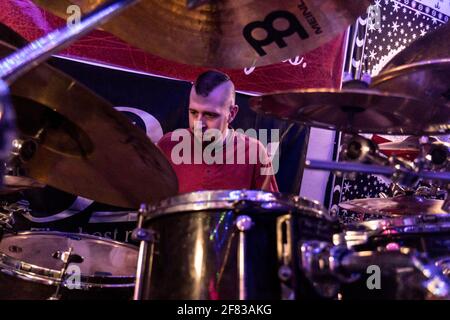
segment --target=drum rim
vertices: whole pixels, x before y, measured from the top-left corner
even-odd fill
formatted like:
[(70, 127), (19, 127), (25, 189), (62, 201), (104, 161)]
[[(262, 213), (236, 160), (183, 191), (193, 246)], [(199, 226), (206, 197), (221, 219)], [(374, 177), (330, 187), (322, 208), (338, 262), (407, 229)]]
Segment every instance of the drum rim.
[[(60, 285), (59, 278), (61, 271), (49, 268), (46, 268), (12, 257), (0, 251), (0, 272), (4, 274), (17, 277), (23, 280), (35, 282), (46, 285)], [(125, 276), (105, 276), (85, 275), (81, 274), (80, 280), (80, 288), (83, 290), (93, 288), (126, 288), (135, 286), (135, 275)], [(61, 236), (70, 234), (75, 237), (87, 238), (93, 240), (99, 240), (125, 247), (135, 250), (138, 258), (138, 247), (125, 243), (106, 238), (85, 234), (72, 233), (55, 231), (26, 231), (15, 234), (5, 234), (3, 239), (16, 236), (24, 236), (36, 234), (43, 235), (57, 235)], [(67, 287), (66, 282), (62, 286)], [(38, 273), (35, 271), (42, 271), (42, 273)]]
[(329, 214), (327, 209), (317, 201), (306, 198), (300, 196), (288, 195), (277, 192), (272, 192), (260, 190), (240, 189), (222, 189), (220, 190), (208, 190), (185, 193), (164, 199), (157, 205), (151, 207), (149, 212), (145, 218), (149, 220), (170, 214), (184, 212), (192, 212), (219, 209), (234, 209), (234, 205), (236, 201), (249, 201), (263, 203), (277, 203), (288, 208), (312, 211), (318, 217), (334, 220)]
[(23, 231), (15, 233), (6, 233), (3, 235), (3, 239), (16, 236), (39, 235), (50, 235), (65, 236), (70, 237), (70, 236), (83, 238), (88, 239), (101, 241), (132, 249), (139, 250), (137, 246), (127, 243), (122, 242), (112, 239), (104, 237), (97, 236), (85, 233), (66, 232), (58, 231), (44, 231), (40, 230), (38, 231)]
[[(20, 279), (46, 285), (59, 285), (61, 281), (59, 279), (60, 270), (45, 268), (16, 259), (1, 253), (0, 254), (0, 273), (16, 277)], [(134, 287), (135, 283), (135, 277), (129, 276), (107, 276), (103, 277), (95, 276), (89, 276), (81, 275), (80, 288), (82, 289), (99, 288), (111, 288)], [(129, 282), (123, 283), (100, 283), (91, 280), (95, 280), (106, 279), (111, 281), (118, 280), (129, 280)], [(47, 272), (49, 274), (42, 274), (34, 272), (40, 270)], [(24, 270), (24, 268), (32, 268), (32, 271)], [(66, 282), (62, 286), (67, 287)], [(17, 268), (19, 264), (21, 268)], [(54, 275), (47, 275), (52, 274)]]

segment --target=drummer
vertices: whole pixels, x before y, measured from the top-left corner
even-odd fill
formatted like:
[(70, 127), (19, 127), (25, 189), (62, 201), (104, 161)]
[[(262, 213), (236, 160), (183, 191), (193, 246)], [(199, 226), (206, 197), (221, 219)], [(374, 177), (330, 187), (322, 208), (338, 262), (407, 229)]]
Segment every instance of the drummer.
[(199, 75), (191, 88), (189, 103), (189, 129), (178, 129), (163, 136), (157, 144), (168, 159), (177, 176), (179, 184), (179, 193), (183, 193), (202, 190), (237, 189), (256, 189), (274, 192), (278, 191), (277, 183), (274, 175), (272, 163), (263, 144), (258, 140), (233, 129), (231, 124), (240, 109), (235, 102), (235, 86), (228, 75), (219, 71), (209, 70)]

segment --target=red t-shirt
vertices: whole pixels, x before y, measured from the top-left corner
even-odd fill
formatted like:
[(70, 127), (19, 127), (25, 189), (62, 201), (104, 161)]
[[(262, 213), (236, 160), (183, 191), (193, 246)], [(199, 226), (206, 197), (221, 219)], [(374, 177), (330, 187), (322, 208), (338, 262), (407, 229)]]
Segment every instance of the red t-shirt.
[(259, 141), (242, 133), (229, 129), (225, 142), (214, 148), (203, 150), (194, 146), (194, 135), (186, 129), (181, 130), (167, 133), (161, 138), (158, 145), (170, 162), (178, 178), (179, 186), (179, 193), (184, 193), (203, 190), (238, 189), (264, 190), (278, 193), (278, 188), (270, 159), (263, 144)]

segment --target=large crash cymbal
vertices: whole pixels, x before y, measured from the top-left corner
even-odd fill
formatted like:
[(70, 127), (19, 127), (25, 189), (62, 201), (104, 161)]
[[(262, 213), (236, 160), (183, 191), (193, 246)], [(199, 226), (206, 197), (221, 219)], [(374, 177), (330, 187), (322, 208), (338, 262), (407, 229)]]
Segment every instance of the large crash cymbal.
[[(107, 102), (70, 77), (46, 64), (42, 64), (12, 84), (11, 88), (12, 100), (16, 112), (17, 124), (22, 139), (37, 141), (38, 147), (32, 158), (21, 165), (26, 175), (40, 182), (70, 193), (92, 199), (104, 203), (129, 208), (137, 208), (143, 202), (152, 203), (177, 193), (177, 183), (176, 176), (166, 158), (144, 133), (130, 122), (124, 115), (117, 111)], [(0, 40), (0, 56), (4, 57), (16, 49), (10, 45)]]
[(383, 69), (379, 75), (375, 76), (372, 80), (371, 87), (381, 90), (417, 96), (419, 98), (431, 101), (437, 104), (450, 104), (450, 24), (446, 24), (421, 38), (415, 41), (405, 49), (396, 55)]
[(404, 216), (428, 214), (430, 215), (435, 214), (447, 214), (442, 208), (444, 201), (442, 200), (427, 199), (419, 196), (398, 196), (400, 197), (386, 198), (376, 198), (358, 199), (340, 203), (339, 207), (343, 209), (361, 214), (385, 215), (388, 216)]
[(281, 92), (250, 98), (250, 104), (252, 109), (258, 112), (286, 120), (296, 121), (311, 126), (356, 133), (405, 134), (417, 135), (422, 134), (442, 134), (450, 132), (450, 106), (431, 105), (413, 97), (405, 95), (362, 89), (345, 89), (341, 90), (329, 89), (307, 89), (285, 92)]
[[(187, 9), (187, 0), (145, 0), (133, 5), (121, 14), (105, 24), (102, 28), (129, 43), (148, 52), (166, 59), (192, 65), (212, 67), (239, 68), (272, 64), (306, 53), (330, 41), (339, 35), (362, 14), (366, 11), (371, 1), (367, 0), (273, 0), (267, 1), (245, 0), (212, 0), (192, 10)], [(90, 13), (108, 0), (32, 0), (38, 5), (63, 18), (67, 18), (67, 7), (72, 4), (79, 5), (83, 13)]]

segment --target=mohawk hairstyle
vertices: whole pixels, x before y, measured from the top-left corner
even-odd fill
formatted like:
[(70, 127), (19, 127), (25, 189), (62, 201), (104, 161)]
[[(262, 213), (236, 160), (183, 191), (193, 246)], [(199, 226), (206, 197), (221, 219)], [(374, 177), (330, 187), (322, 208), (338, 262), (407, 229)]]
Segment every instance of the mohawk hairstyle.
[(197, 94), (201, 96), (206, 97), (218, 86), (223, 83), (231, 80), (229, 76), (222, 72), (214, 70), (209, 70), (199, 75), (194, 84), (195, 90)]

